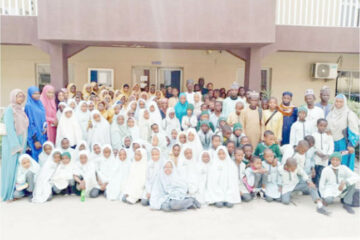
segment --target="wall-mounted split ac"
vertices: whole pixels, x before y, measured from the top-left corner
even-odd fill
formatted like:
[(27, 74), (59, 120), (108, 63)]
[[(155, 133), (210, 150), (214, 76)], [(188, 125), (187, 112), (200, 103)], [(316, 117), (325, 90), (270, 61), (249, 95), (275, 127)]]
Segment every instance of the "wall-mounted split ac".
[(317, 79), (336, 79), (338, 74), (338, 64), (334, 63), (314, 63), (312, 66), (312, 78)]

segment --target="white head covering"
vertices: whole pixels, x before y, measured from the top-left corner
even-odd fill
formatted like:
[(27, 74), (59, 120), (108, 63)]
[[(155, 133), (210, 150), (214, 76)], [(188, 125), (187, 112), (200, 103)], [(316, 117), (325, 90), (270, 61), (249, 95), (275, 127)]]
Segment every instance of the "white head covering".
[(75, 109), (72, 110), (75, 110), (77, 106), (76, 100), (73, 98), (69, 98), (67, 102), (67, 106), (71, 108), (70, 105), (73, 103), (75, 103)]
[[(199, 137), (195, 129), (193, 128), (189, 128), (186, 133), (187, 135), (187, 143), (184, 145), (189, 146), (192, 148), (195, 159), (198, 159), (200, 153), (203, 149), (203, 147)], [(193, 141), (190, 141), (188, 136), (189, 136), (190, 132), (191, 133), (195, 136)]]
[(33, 195), (32, 202), (37, 203), (42, 203), (47, 201), (51, 194), (52, 189), (51, 191), (52, 186), (50, 182), (50, 180), (55, 172), (59, 164), (54, 162), (54, 154), (61, 154), (61, 150), (59, 149), (54, 149), (49, 157), (49, 158), (44, 164), (42, 168), (41, 168), (36, 180), (35, 188), (33, 192)]
[[(187, 145), (182, 148), (177, 166), (179, 173), (186, 183), (190, 194), (192, 195), (196, 193), (197, 189), (197, 161), (196, 154), (194, 154), (194, 150), (188, 145)], [(189, 149), (192, 151), (192, 158), (188, 160), (185, 156), (185, 151)]]
[[(120, 114), (114, 116), (113, 121), (110, 128), (111, 130), (111, 141), (112, 147), (116, 149), (120, 149), (122, 144), (122, 141), (125, 136), (129, 135), (129, 132), (126, 125), (126, 117), (125, 115), (120, 113)], [(117, 120), (119, 117), (123, 117), (124, 119), (124, 123), (120, 125), (121, 124), (118, 124)]]
[[(116, 168), (114, 175), (112, 176), (106, 189), (106, 198), (109, 200), (118, 200), (122, 199), (122, 197), (125, 186), (128, 176), (131, 164), (131, 160), (128, 156), (126, 149), (122, 148), (121, 148), (118, 155), (116, 159), (117, 164), (113, 167)], [(124, 161), (120, 160), (120, 152), (123, 152), (121, 151), (125, 151), (126, 155), (126, 159)]]
[(139, 137), (143, 140), (147, 142), (150, 140), (151, 126), (151, 122), (150, 113), (149, 115), (149, 119), (145, 119), (144, 115), (145, 115), (146, 112), (150, 112), (146, 109), (141, 109), (139, 113), (139, 123), (142, 123), (140, 124), (139, 125)]
[(73, 159), (71, 159), (69, 163), (65, 164), (61, 161), (54, 174), (51, 179), (51, 182), (60, 190), (67, 188), (69, 184), (69, 181), (73, 179), (73, 175), (75, 174), (75, 163), (74, 165), (75, 160)]
[[(240, 197), (240, 193), (238, 183), (238, 174), (236, 166), (234, 162), (230, 157), (225, 146), (219, 146), (216, 151), (213, 163), (210, 168), (208, 175), (208, 197), (207, 202), (212, 203), (221, 202), (238, 203), (241, 201)], [(219, 151), (224, 151), (226, 157), (224, 160), (220, 160), (218, 155)]]
[[(102, 145), (105, 144), (109, 144), (111, 143), (110, 132), (110, 126), (108, 122), (101, 114), (98, 110), (93, 110), (91, 113), (92, 128), (89, 130), (88, 137), (88, 143), (89, 145), (93, 145), (94, 143), (98, 143)], [(101, 121), (97, 122), (94, 120), (94, 115), (98, 115), (100, 116), (100, 120)]]
[[(91, 162), (95, 165), (96, 169), (98, 169), (100, 165), (100, 163), (102, 159), (102, 148), (101, 144), (97, 143), (94, 143), (91, 148), (91, 153), (89, 154), (90, 158), (89, 161)], [(95, 145), (98, 145), (100, 148), (100, 153), (98, 154), (93, 150)]]
[[(102, 147), (102, 155), (98, 171), (97, 171), (99, 179), (104, 183), (108, 183), (114, 174), (116, 169), (117, 162), (114, 155), (111, 145), (107, 144)], [(109, 149), (111, 150), (110, 155), (107, 159), (104, 155), (104, 150), (108, 148)]]
[(143, 193), (145, 185), (146, 177), (147, 161), (147, 153), (145, 149), (141, 148), (138, 148), (135, 153), (140, 152), (142, 157), (139, 161), (133, 160), (130, 167), (129, 174), (124, 190), (124, 194), (128, 195), (127, 199), (130, 203), (134, 203), (140, 199)]
[[(178, 173), (174, 163), (169, 160), (164, 162), (161, 169), (159, 173), (155, 180), (154, 185), (152, 189), (150, 201), (150, 207), (153, 209), (160, 209), (162, 204), (167, 201), (171, 199), (176, 200), (183, 200), (187, 195), (188, 188), (185, 182)], [(173, 167), (172, 172), (170, 175), (165, 174), (164, 168), (167, 163), (171, 163)]]
[[(148, 109), (150, 114), (150, 118), (152, 123), (157, 123), (160, 129), (161, 127), (162, 119), (160, 111), (156, 102), (154, 101), (150, 101), (148, 105)], [(150, 109), (150, 108), (153, 106), (155, 110), (152, 113)]]
[(82, 131), (83, 138), (86, 139), (87, 135), (87, 129), (90, 118), (90, 113), (88, 109), (84, 112), (81, 109), (82, 105), (86, 104), (87, 106), (87, 102), (85, 101), (80, 101), (79, 105), (77, 107), (75, 113), (76, 111), (76, 116), (77, 118)]
[(52, 150), (54, 149), (54, 145), (51, 141), (47, 141), (43, 143), (42, 147), (42, 151), (39, 155), (39, 158), (38, 156), (40, 166), (42, 167), (51, 154), (51, 151), (49, 155), (44, 151), (44, 147), (48, 145), (49, 146), (51, 146)]
[[(31, 172), (36, 175), (39, 172), (40, 168), (39, 164), (29, 155), (27, 154), (22, 154), (18, 159), (18, 165), (16, 177), (16, 184), (22, 184), (26, 183), (26, 174), (29, 172)], [(22, 161), (26, 160), (24, 159), (29, 159), (30, 161), (30, 167), (28, 168), (27, 169), (22, 166)]]
[[(182, 147), (187, 144), (187, 132), (186, 131), (182, 131), (178, 133), (177, 139), (177, 143)], [(180, 137), (181, 135), (185, 135), (186, 139), (186, 143), (184, 144), (180, 142)]]
[[(177, 129), (179, 131), (181, 128), (179, 119), (176, 117), (175, 113), (175, 109), (173, 107), (169, 107), (166, 112), (166, 117), (164, 121), (164, 125), (163, 127), (164, 131), (170, 134), (172, 129)], [(170, 118), (170, 113), (174, 113), (174, 117), (172, 118)]]
[[(197, 178), (198, 190), (195, 197), (201, 204), (205, 204), (207, 202), (208, 196), (208, 186), (209, 171), (213, 162), (210, 151), (202, 151), (199, 156), (199, 158), (197, 164)], [(209, 156), (209, 162), (207, 163), (203, 163), (202, 158), (204, 154), (208, 154)]]
[[(67, 138), (70, 142), (70, 146), (77, 145), (82, 139), (82, 132), (79, 124), (72, 108), (68, 107), (66, 107), (63, 112), (57, 128), (56, 146), (60, 146), (61, 145), (60, 141), (64, 138)], [(72, 112), (72, 116), (69, 118), (64, 115), (68, 112)]]
[(76, 161), (75, 166), (75, 170), (74, 174), (78, 176), (79, 177), (81, 176), (85, 182), (85, 191), (87, 196), (89, 196), (90, 191), (95, 188), (99, 188), (96, 177), (96, 169), (95, 165), (89, 158), (89, 153), (87, 150), (83, 150), (79, 152), (78, 157), (79, 158), (84, 155), (87, 157), (87, 162), (84, 164), (79, 161), (81, 160)]
[(136, 119), (132, 117), (131, 117), (126, 121), (130, 121), (128, 120), (133, 119), (135, 123), (133, 127), (129, 127), (127, 123), (128, 132), (129, 130), (129, 134), (135, 141), (135, 139), (139, 139), (140, 135), (139, 129), (137, 125)]
[(80, 146), (84, 145), (85, 147), (84, 151), (85, 150), (89, 152), (90, 150), (88, 145), (86, 141), (85, 140), (81, 140), (80, 143), (77, 144), (74, 155), (75, 158), (74, 163), (76, 159), (77, 160), (78, 160), (79, 152), (82, 151), (84, 150), (80, 150)]
[(158, 175), (161, 168), (162, 162), (162, 153), (159, 147), (154, 147), (151, 149), (151, 153), (155, 148), (158, 152), (159, 150), (159, 159), (156, 161), (153, 160), (150, 152), (150, 156), (149, 161), (147, 165), (146, 182), (145, 186), (144, 197), (146, 196), (146, 193), (150, 193), (156, 177)]

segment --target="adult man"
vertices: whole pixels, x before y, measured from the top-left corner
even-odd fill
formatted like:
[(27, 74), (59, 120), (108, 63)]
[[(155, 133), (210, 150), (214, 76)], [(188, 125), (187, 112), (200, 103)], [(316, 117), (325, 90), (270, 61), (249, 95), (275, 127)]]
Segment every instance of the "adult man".
[(186, 99), (188, 103), (193, 104), (194, 104), (194, 81), (192, 79), (188, 79), (190, 80), (187, 80), (186, 85), (187, 91), (185, 92), (186, 96)]
[(233, 83), (231, 87), (230, 94), (223, 102), (223, 107), (222, 116), (226, 117), (232, 112), (236, 109), (235, 108), (236, 103), (240, 101), (244, 103), (243, 104), (245, 107), (245, 103), (238, 97), (238, 84), (234, 83)]
[(208, 93), (208, 89), (204, 87), (205, 81), (203, 77), (200, 77), (198, 80), (198, 84), (200, 88), (200, 90), (202, 94), (202, 95), (206, 95)]
[(290, 138), (290, 132), (292, 124), (297, 120), (297, 108), (293, 105), (291, 105), (292, 98), (293, 94), (291, 92), (287, 91), (283, 92), (282, 101), (278, 108), (279, 108), (279, 112), (281, 112), (283, 116), (282, 138), (282, 145), (287, 144), (289, 144)]
[(306, 107), (308, 111), (307, 110), (307, 114), (306, 121), (310, 122), (312, 127), (313, 127), (312, 132), (312, 133), (316, 131), (317, 127), (317, 120), (325, 117), (324, 111), (319, 107), (315, 106), (315, 100), (316, 98), (313, 89), (307, 89), (305, 92), (305, 101), (307, 105)]
[(324, 111), (325, 117), (327, 116), (331, 109), (332, 105), (332, 104), (329, 103), (330, 95), (330, 88), (327, 86), (323, 86), (320, 91), (320, 97), (321, 101), (315, 104), (315, 106), (319, 107)]

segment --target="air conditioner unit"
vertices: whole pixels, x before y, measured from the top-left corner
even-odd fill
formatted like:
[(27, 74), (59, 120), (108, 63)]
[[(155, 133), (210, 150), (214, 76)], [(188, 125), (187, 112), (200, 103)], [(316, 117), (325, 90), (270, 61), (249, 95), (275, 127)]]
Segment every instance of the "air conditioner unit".
[(334, 63), (314, 63), (312, 66), (312, 77), (316, 79), (336, 79), (338, 74), (337, 72), (338, 66), (338, 64)]

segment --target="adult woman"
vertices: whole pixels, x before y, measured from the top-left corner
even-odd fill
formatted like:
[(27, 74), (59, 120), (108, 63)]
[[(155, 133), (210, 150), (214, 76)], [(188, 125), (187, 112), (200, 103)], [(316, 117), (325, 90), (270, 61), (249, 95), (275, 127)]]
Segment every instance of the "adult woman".
[(179, 101), (178, 102), (175, 106), (175, 113), (177, 118), (178, 118), (181, 124), (182, 121), (182, 117), (186, 115), (186, 114), (188, 103), (186, 99), (186, 95), (185, 93), (181, 93), (179, 97)]
[(47, 130), (47, 136), (49, 140), (55, 144), (56, 136), (56, 128), (58, 121), (57, 123), (56, 113), (55, 92), (54, 87), (50, 85), (46, 85), (43, 89), (43, 90), (41, 94), (40, 99), (45, 109), (46, 114)]
[(342, 164), (347, 166), (354, 171), (355, 155), (355, 149), (353, 149), (357, 146), (359, 139), (359, 120), (355, 113), (348, 108), (346, 97), (342, 94), (340, 94), (335, 97), (335, 102), (330, 112), (327, 117), (328, 123), (328, 127), (331, 132), (333, 138), (335, 142), (335, 151), (339, 152), (348, 151), (347, 154), (342, 155)]
[(26, 114), (23, 110), (22, 105), (25, 100), (25, 94), (19, 89), (13, 89), (10, 94), (10, 104), (5, 111), (4, 116), (4, 122), (6, 126), (6, 130), (7, 134), (2, 137), (2, 156), (1, 179), (1, 197), (3, 201), (12, 200), (15, 186), (17, 166), (19, 156), (25, 152), (26, 143), (27, 135), (27, 129), (29, 125), (29, 121)]
[(69, 98), (74, 98), (76, 94), (76, 85), (74, 83), (70, 83), (67, 85), (67, 89), (69, 93)]
[(27, 101), (25, 107), (25, 112), (28, 117), (29, 121), (28, 135), (27, 139), (28, 145), (31, 150), (31, 154), (32, 158), (38, 161), (38, 156), (42, 150), (42, 144), (47, 140), (46, 131), (46, 116), (45, 109), (40, 99), (40, 91), (37, 86), (33, 86), (28, 89), (28, 96)]

